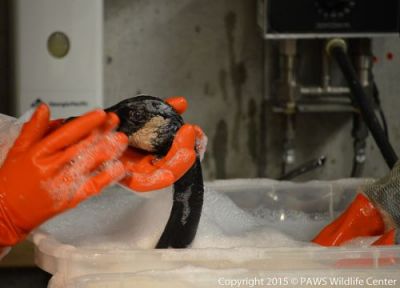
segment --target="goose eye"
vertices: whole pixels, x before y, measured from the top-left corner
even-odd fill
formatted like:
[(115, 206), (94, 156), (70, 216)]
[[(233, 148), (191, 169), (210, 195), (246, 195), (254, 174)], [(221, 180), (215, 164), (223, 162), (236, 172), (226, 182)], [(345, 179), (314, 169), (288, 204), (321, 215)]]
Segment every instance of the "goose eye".
[(142, 120), (143, 118), (143, 114), (138, 111), (134, 110), (135, 111), (129, 111), (129, 117), (133, 122)]

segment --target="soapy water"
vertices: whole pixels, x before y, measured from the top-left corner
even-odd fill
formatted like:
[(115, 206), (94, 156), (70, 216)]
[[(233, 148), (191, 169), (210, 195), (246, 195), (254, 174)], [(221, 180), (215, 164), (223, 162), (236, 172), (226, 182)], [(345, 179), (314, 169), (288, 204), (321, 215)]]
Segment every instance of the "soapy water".
[[(164, 228), (171, 210), (172, 196), (172, 191), (163, 191), (135, 195), (116, 186), (107, 190), (101, 195), (84, 202), (74, 209), (46, 223), (40, 228), (56, 237), (61, 242), (82, 247), (105, 249), (116, 249), (120, 248), (135, 249), (147, 249), (154, 248)], [(298, 247), (310, 245), (309, 240), (325, 225), (332, 219), (326, 213), (310, 215), (297, 210), (281, 209), (269, 209), (261, 205), (257, 207), (246, 208), (240, 207), (227, 195), (207, 188), (204, 197), (204, 206), (196, 238), (192, 244), (192, 248), (264, 247)], [(4, 115), (0, 115), (0, 165), (17, 137), (24, 122), (29, 120), (34, 110), (32, 109), (18, 119)], [(357, 247), (370, 245), (377, 237), (353, 239), (345, 246)], [(76, 182), (68, 189), (71, 193), (84, 183), (86, 178), (75, 173)], [(52, 187), (50, 182), (46, 183), (56, 196), (60, 193), (65, 193), (65, 187)], [(111, 165), (115, 165), (115, 161), (105, 163), (96, 173), (102, 171)], [(79, 161), (83, 156), (90, 157), (90, 149), (83, 155), (78, 155), (74, 161)]]
[[(77, 207), (45, 223), (40, 229), (50, 234), (62, 243), (78, 246), (109, 249), (116, 248), (147, 248), (151, 245), (155, 246), (162, 232), (169, 214), (169, 210), (172, 202), (172, 193), (169, 191), (155, 192), (151, 194), (145, 194), (149, 199), (136, 196), (131, 192), (115, 186), (108, 189), (98, 196), (95, 196), (83, 202)], [(153, 217), (156, 213), (158, 217)], [(130, 243), (135, 243), (133, 247)]]
[(196, 144), (196, 150), (199, 155), (200, 161), (202, 161), (204, 157), (206, 150), (206, 149), (208, 142), (208, 138), (204, 133), (201, 138), (196, 138), (195, 146)]
[[(108, 157), (118, 158), (122, 154), (126, 147), (124, 144), (120, 144), (115, 138), (116, 132), (111, 131), (104, 137), (98, 137), (78, 153), (71, 161), (70, 165), (65, 166), (59, 175), (42, 183), (43, 187), (49, 191), (54, 198), (54, 204), (60, 206), (78, 196), (77, 193), (84, 193), (84, 190), (78, 191), (91, 177), (96, 175), (105, 171), (118, 181), (126, 175), (121, 174), (122, 169), (122, 163), (116, 159), (112, 159), (103, 163), (99, 168), (89, 173), (85, 172), (87, 166), (96, 162), (96, 152), (99, 148), (94, 145), (103, 139), (103, 145), (100, 147)], [(7, 156), (8, 152), (19, 135), (22, 127), (24, 123), (30, 120), (35, 110), (33, 107), (25, 113), (18, 119), (4, 114), (0, 114), (0, 166), (2, 165)], [(113, 150), (113, 154), (109, 153)]]
[[(102, 137), (95, 132), (86, 139), (92, 139), (83, 145), (80, 150), (58, 174), (42, 183), (43, 188), (47, 190), (52, 197), (54, 201), (55, 208), (60, 207), (76, 198), (83, 199), (88, 196), (81, 193), (87, 193), (82, 187), (88, 183), (95, 176), (106, 171), (116, 182), (120, 180), (126, 175), (120, 171), (124, 171), (123, 164), (118, 159), (122, 154), (127, 145), (119, 143), (116, 139), (116, 132), (111, 131)], [(104, 162), (100, 165), (95, 165), (100, 151), (103, 153), (103, 159), (111, 159)], [(74, 145), (81, 145), (84, 141)]]
[[(23, 124), (23, 119), (17, 119), (6, 115), (0, 114), (0, 165), (2, 165), (5, 159), (10, 148), (11, 148), (19, 134)], [(31, 111), (27, 114), (31, 115)]]
[[(144, 198), (123, 190), (114, 186), (101, 194), (82, 203), (76, 208), (42, 225), (40, 229), (50, 234), (60, 242), (82, 248), (93, 249), (150, 249), (154, 248), (167, 222), (171, 207), (172, 199), (172, 191), (163, 190), (145, 194), (149, 198)], [(312, 217), (304, 213), (287, 210), (274, 211), (262, 207), (252, 210), (241, 208), (226, 194), (208, 188), (205, 192), (203, 210), (196, 237), (191, 246), (193, 248), (267, 247), (295, 247), (314, 246), (308, 241), (330, 220), (327, 215)], [(286, 219), (281, 219), (284, 214)]]

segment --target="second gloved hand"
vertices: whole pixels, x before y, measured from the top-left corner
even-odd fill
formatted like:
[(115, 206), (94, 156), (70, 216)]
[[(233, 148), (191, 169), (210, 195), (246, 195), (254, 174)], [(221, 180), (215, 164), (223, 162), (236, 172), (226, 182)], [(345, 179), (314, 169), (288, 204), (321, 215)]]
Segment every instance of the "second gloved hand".
[[(123, 185), (133, 190), (140, 192), (145, 192), (164, 188), (171, 185), (182, 177), (194, 164), (197, 152), (201, 160), (206, 150), (207, 141), (207, 137), (198, 125), (184, 124), (178, 131), (175, 136), (174, 140), (167, 154), (162, 158), (158, 158), (153, 154), (145, 152), (129, 147), (122, 155), (121, 160), (124, 164), (128, 176), (121, 181)], [(174, 110), (180, 114), (184, 113), (187, 108), (187, 100), (183, 97), (172, 97), (165, 100)]]
[(354, 238), (372, 236), (378, 236), (383, 235), (372, 245), (388, 245), (399, 244), (400, 212), (400, 163), (398, 162), (388, 175), (373, 183), (362, 187), (360, 192), (347, 209), (338, 218), (328, 225), (314, 238), (313, 242), (325, 246), (340, 246), (345, 242)]
[[(175, 135), (174, 140), (168, 152), (164, 157), (160, 158), (151, 153), (129, 147), (124, 152), (120, 159), (124, 165), (126, 172), (126, 177), (119, 182), (129, 189), (139, 192), (146, 192), (164, 188), (170, 186), (182, 177), (194, 164), (197, 152), (201, 160), (206, 150), (207, 138), (201, 128), (195, 125), (188, 124), (184, 124)], [(187, 108), (187, 102), (185, 97), (170, 97), (164, 101), (178, 113), (183, 114)], [(50, 122), (50, 130), (56, 129), (64, 124), (64, 120), (60, 119)]]
[(24, 125), (19, 136), (9, 152), (0, 170), (0, 247), (10, 246), (20, 241), (33, 229), (48, 219), (76, 205), (88, 197), (98, 193), (107, 185), (122, 178), (126, 174), (122, 163), (116, 160), (127, 147), (127, 139), (125, 135), (112, 131), (118, 123), (118, 119), (114, 114), (107, 115), (103, 110), (97, 110), (79, 117), (57, 129), (50, 132), (49, 109), (45, 104), (41, 104), (33, 115), (31, 120)]

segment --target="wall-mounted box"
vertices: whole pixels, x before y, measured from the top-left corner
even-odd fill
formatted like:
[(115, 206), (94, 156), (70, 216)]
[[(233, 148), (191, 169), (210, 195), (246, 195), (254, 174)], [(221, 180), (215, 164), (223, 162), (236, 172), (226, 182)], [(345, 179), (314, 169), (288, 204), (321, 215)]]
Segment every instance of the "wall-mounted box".
[(16, 94), (15, 109), (18, 117), (40, 99), (50, 105), (53, 118), (66, 117), (80, 114), (93, 108), (103, 106), (103, 0), (86, 0), (82, 1), (74, 0), (15, 0), (14, 5), (15, 72), (15, 90)]

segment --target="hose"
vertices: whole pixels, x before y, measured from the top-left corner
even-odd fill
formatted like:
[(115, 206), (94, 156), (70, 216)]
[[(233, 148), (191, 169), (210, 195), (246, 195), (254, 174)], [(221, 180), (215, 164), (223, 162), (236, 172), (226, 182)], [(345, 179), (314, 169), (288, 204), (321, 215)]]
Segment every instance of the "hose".
[(347, 45), (345, 41), (341, 39), (332, 39), (327, 44), (326, 49), (329, 55), (335, 59), (345, 78), (350, 88), (352, 100), (359, 108), (362, 116), (385, 160), (389, 168), (393, 168), (398, 159), (398, 158), (383, 129), (374, 111), (372, 99), (369, 98), (364, 91), (350, 60), (347, 54)]

